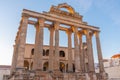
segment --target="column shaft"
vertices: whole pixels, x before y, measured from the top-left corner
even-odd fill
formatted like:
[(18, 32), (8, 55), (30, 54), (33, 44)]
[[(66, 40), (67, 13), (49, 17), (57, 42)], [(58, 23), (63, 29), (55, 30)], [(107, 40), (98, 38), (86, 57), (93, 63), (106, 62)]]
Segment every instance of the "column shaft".
[(54, 69), (55, 71), (59, 71), (59, 23), (58, 22), (54, 22), (55, 32), (55, 51), (54, 64)]
[(84, 68), (83, 66), (83, 72), (87, 72), (88, 68), (86, 64), (86, 59), (89, 59), (87, 57), (86, 44), (87, 43), (82, 43), (82, 47), (83, 59), (83, 64)]
[(71, 37), (72, 31), (68, 30), (70, 31), (67, 31), (68, 37), (68, 72), (73, 72), (73, 68), (72, 61), (73, 61), (72, 56), (72, 42)]
[(91, 50), (91, 57), (92, 59), (91, 58), (93, 67), (93, 72), (95, 72), (95, 71), (94, 58), (93, 49), (92, 42), (92, 38), (93, 34), (92, 33), (88, 35), (90, 35), (90, 44), (91, 48), (90, 46)]
[(53, 56), (54, 49), (53, 44), (54, 32), (54, 28), (52, 27), (50, 27), (50, 38), (49, 45), (50, 43), (49, 54), (49, 71), (53, 71), (53, 58), (54, 54)]
[(18, 54), (16, 66), (18, 68), (23, 68), (24, 66), (24, 55), (25, 51), (26, 37), (27, 30), (28, 20), (28, 16), (23, 16), (22, 19), (20, 30), (19, 40), (18, 43), (19, 41), (18, 46)]
[(99, 32), (96, 32), (96, 39), (97, 51), (98, 55), (99, 67), (100, 72), (104, 72), (103, 60), (101, 48), (99, 36)]
[[(16, 69), (17, 62), (18, 54), (19, 43), (20, 39), (19, 41), (20, 31), (18, 31), (17, 34), (15, 42), (13, 55), (12, 62), (11, 73), (15, 71)], [(20, 30), (20, 27), (19, 28)]]
[(84, 72), (85, 65), (83, 64), (85, 64), (84, 61), (84, 57), (82, 47), (83, 43), (82, 42), (82, 34), (79, 34), (79, 49), (80, 59), (80, 63), (81, 71)]
[(37, 69), (42, 70), (43, 65), (42, 67), (42, 61), (43, 47), (43, 36), (44, 34), (43, 33), (44, 29), (43, 31), (44, 24), (44, 20), (45, 19), (41, 18), (38, 20), (38, 24), (36, 26), (36, 32), (35, 45), (35, 52), (34, 56), (33, 69), (36, 70)]
[(87, 47), (88, 60), (89, 70), (89, 72), (94, 72), (95, 71), (94, 68), (94, 63), (92, 50), (92, 45), (90, 37), (89, 30), (86, 30), (86, 35)]
[(79, 50), (78, 39), (77, 34), (78, 36), (78, 32), (77, 28), (74, 28), (74, 44), (75, 50), (74, 48), (75, 61), (75, 72), (77, 72), (81, 71), (80, 68), (80, 59)]
[(11, 70), (10, 73), (11, 75), (14, 70), (15, 72), (15, 62), (16, 50), (16, 45), (14, 45), (14, 50), (12, 58)]

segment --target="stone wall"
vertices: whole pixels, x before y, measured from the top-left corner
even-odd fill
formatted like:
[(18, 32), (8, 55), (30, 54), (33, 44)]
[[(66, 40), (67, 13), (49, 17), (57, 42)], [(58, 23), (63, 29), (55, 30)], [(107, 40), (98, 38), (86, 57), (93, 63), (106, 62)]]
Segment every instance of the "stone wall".
[(2, 78), (6, 77), (8, 75), (10, 75), (10, 66), (1, 66), (0, 64), (0, 80), (6, 80)]

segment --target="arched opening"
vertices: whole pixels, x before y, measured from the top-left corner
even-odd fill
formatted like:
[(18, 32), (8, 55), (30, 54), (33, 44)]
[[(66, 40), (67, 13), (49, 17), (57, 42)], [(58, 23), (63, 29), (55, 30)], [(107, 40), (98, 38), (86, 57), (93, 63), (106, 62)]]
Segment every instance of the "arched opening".
[(24, 68), (28, 70), (29, 70), (29, 63), (26, 59), (24, 62)]
[(43, 48), (43, 56), (45, 56), (45, 50)]
[(65, 72), (65, 64), (62, 62), (60, 62), (59, 66), (60, 64), (59, 68), (61, 72)]
[(49, 50), (47, 48), (46, 53), (46, 54), (44, 55), (49, 56)]
[(65, 57), (65, 52), (64, 51), (60, 51), (59, 54), (60, 57)]
[(49, 64), (50, 63), (46, 62), (43, 64), (43, 71), (47, 71), (48, 69)]
[(31, 55), (34, 55), (34, 47), (31, 51)]
[(75, 64), (73, 64), (73, 72), (75, 72)]
[(69, 5), (65, 3), (61, 4), (60, 4), (57, 6), (59, 9), (64, 8), (68, 10), (70, 12), (68, 13), (75, 14), (75, 12), (73, 8)]

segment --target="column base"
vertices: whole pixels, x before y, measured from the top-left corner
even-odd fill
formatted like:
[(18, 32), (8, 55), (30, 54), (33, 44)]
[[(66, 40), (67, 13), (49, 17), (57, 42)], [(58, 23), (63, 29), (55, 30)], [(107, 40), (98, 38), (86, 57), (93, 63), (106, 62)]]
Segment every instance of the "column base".
[(75, 80), (86, 80), (86, 78), (85, 74), (80, 72), (76, 72), (75, 74), (76, 78)]
[(62, 72), (58, 70), (54, 70), (51, 74), (51, 76), (55, 79), (59, 79), (57, 78), (62, 79), (63, 79), (63, 73)]
[(25, 68), (16, 68), (14, 76), (14, 80), (23, 80), (24, 78), (24, 72)]
[(86, 79), (87, 80), (97, 80), (97, 78), (96, 73), (92, 72), (88, 73), (85, 73)]
[(104, 72), (100, 73), (100, 80), (108, 80), (108, 74)]

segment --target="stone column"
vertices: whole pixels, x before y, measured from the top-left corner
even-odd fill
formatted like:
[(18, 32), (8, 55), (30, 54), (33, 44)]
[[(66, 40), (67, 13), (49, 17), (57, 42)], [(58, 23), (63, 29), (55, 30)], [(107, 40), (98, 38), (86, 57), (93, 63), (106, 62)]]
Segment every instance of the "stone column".
[(80, 59), (79, 50), (78, 39), (77, 34), (78, 36), (78, 30), (75, 26), (73, 30), (74, 32), (74, 44), (75, 50), (74, 48), (75, 61), (75, 72), (80, 72), (81, 71), (80, 68)]
[(91, 32), (90, 34), (89, 32), (90, 38), (90, 44), (91, 48), (90, 46), (91, 50), (91, 55), (93, 68), (93, 72), (95, 72), (95, 71), (94, 58), (93, 49), (92, 42), (93, 32)]
[(72, 56), (72, 42), (71, 38), (72, 30), (69, 30), (66, 32), (68, 36), (68, 72), (73, 72), (73, 68), (72, 61), (73, 61)]
[[(15, 45), (13, 46), (14, 48), (13, 56), (12, 61), (12, 65), (10, 75), (11, 73), (11, 75), (15, 73), (12, 73), (16, 71), (17, 60), (18, 56), (19, 41), (20, 41), (19, 38), (20, 34), (20, 30), (19, 31), (18, 29), (17, 35), (15, 41)], [(21, 26), (18, 28), (20, 29)]]
[(34, 56), (33, 69), (36, 70), (42, 70), (43, 68), (42, 64), (42, 60), (43, 46), (43, 35), (44, 35), (43, 33), (44, 29), (43, 31), (44, 25), (44, 19), (43, 18), (39, 18), (38, 20), (38, 24), (36, 24), (36, 32), (35, 45), (35, 52)]
[(104, 68), (103, 64), (103, 60), (101, 48), (99, 36), (99, 32), (95, 32), (96, 39), (97, 51), (98, 55), (99, 67), (99, 72), (101, 73), (105, 71)]
[(83, 72), (87, 72), (88, 70), (88, 68), (86, 64), (86, 59), (88, 59), (87, 56), (87, 50), (86, 49), (87, 47), (85, 42), (82, 43), (82, 47), (83, 59), (83, 64), (81, 65), (85, 66), (83, 68)]
[(83, 48), (82, 37), (82, 33), (80, 32), (78, 33), (79, 39), (79, 49), (80, 59), (80, 63), (81, 71), (84, 72), (85, 65), (83, 64), (85, 64), (84, 61), (84, 56), (82, 48)]
[(55, 34), (55, 50), (54, 63), (54, 69), (55, 71), (59, 71), (59, 22), (54, 22)]
[(53, 58), (54, 54), (53, 56), (54, 48), (53, 43), (54, 39), (53, 41), (54, 35), (54, 27), (53, 26), (49, 28), (50, 32), (50, 38), (49, 45), (50, 43), (49, 54), (49, 71), (53, 71), (53, 60), (54, 56)]
[(87, 47), (88, 60), (89, 72), (94, 72), (95, 71), (94, 68), (94, 63), (93, 58), (92, 47), (91, 38), (90, 37), (89, 30), (85, 30), (86, 37)]
[(20, 31), (19, 40), (18, 46), (19, 44), (18, 49), (18, 55), (16, 67), (19, 68), (23, 68), (24, 66), (24, 56), (25, 50), (26, 38), (27, 30), (28, 20), (28, 16), (27, 15), (23, 15), (22, 18), (20, 30), (19, 33)]
[[(11, 75), (15, 70), (15, 61), (16, 49), (16, 44), (13, 46), (14, 50), (12, 58), (11, 70), (10, 73)], [(15, 42), (16, 42), (16, 41), (15, 40)]]

